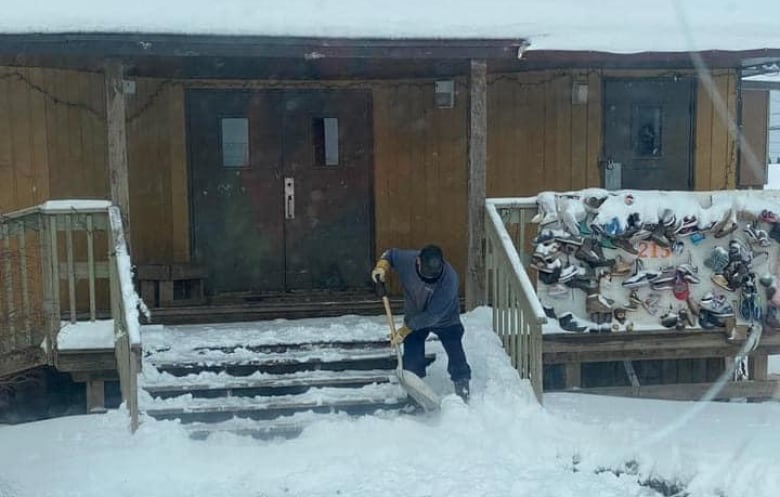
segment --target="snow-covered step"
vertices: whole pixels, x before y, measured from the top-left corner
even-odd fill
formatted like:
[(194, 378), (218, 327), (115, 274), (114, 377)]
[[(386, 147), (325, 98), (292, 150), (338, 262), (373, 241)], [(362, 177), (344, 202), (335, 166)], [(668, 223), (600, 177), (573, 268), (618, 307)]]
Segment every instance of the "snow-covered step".
[(408, 405), (409, 401), (403, 389), (395, 383), (365, 385), (360, 388), (335, 388), (331, 387), (313, 388), (302, 394), (267, 397), (263, 396), (245, 397), (195, 398), (190, 394), (166, 399), (153, 398), (148, 395), (142, 396), (142, 407), (147, 414), (158, 419), (178, 419), (185, 423), (198, 421), (210, 423), (229, 420), (235, 417), (256, 420), (268, 420), (291, 415), (297, 412), (310, 411), (317, 413), (343, 412), (349, 414), (365, 414), (374, 412), (379, 409), (396, 409)]
[[(277, 436), (293, 436), (312, 422), (337, 416), (354, 416), (366, 414), (395, 415), (402, 410), (412, 408), (413, 404), (396, 380), (397, 354), (389, 345), (384, 316), (369, 319), (347, 317), (336, 325), (318, 320), (286, 321), (170, 327), (145, 327), (143, 366), (139, 384), (140, 407), (147, 415), (160, 419), (177, 419), (189, 427), (193, 436), (202, 437), (214, 432), (230, 432), (262, 437)], [(435, 354), (427, 354), (426, 359), (429, 364), (435, 360)]]
[[(304, 370), (357, 370), (394, 369), (397, 364), (397, 357), (393, 349), (337, 349), (302, 350), (283, 353), (256, 353), (241, 349), (230, 354), (212, 350), (205, 354), (185, 354), (179, 353), (169, 356), (164, 353), (149, 355), (144, 361), (144, 367), (151, 367), (174, 376), (182, 376), (204, 372), (225, 372), (233, 376), (246, 376), (258, 372), (270, 374), (281, 374)], [(434, 354), (429, 354), (425, 356), (429, 364), (435, 360)]]
[(340, 340), (336, 341), (295, 341), (266, 344), (235, 344), (216, 346), (213, 345), (193, 347), (191, 350), (201, 353), (209, 351), (219, 351), (225, 353), (233, 353), (239, 350), (244, 350), (261, 353), (284, 353), (292, 351), (330, 349), (385, 349), (391, 347), (388, 340)]
[(374, 370), (326, 371), (308, 371), (282, 375), (253, 375), (249, 378), (237, 378), (232, 376), (207, 373), (179, 378), (164, 376), (169, 379), (155, 382), (145, 381), (142, 387), (155, 398), (169, 398), (188, 393), (195, 397), (206, 397), (213, 398), (227, 396), (267, 396), (303, 393), (312, 388), (324, 387), (355, 388), (370, 384), (383, 384), (395, 380), (394, 374), (386, 370)]
[[(299, 435), (306, 428), (318, 422), (340, 422), (356, 417), (345, 412), (341, 412), (324, 414), (311, 411), (305, 411), (269, 420), (258, 420), (234, 418), (214, 423), (194, 422), (183, 425), (184, 429), (189, 433), (191, 438), (201, 440), (205, 439), (212, 435), (225, 433), (261, 439), (284, 438), (293, 438)], [(401, 407), (379, 407), (371, 414), (378, 417), (385, 418), (396, 417), (413, 411), (413, 406), (409, 404)]]

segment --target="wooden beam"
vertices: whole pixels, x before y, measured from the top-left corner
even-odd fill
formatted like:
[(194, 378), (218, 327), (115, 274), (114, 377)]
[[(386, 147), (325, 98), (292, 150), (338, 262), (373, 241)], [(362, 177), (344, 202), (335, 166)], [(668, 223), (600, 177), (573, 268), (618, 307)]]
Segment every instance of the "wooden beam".
[(47, 357), (42, 348), (38, 346), (16, 350), (0, 355), (0, 377), (9, 375), (47, 364)]
[(517, 59), (527, 46), (527, 41), (521, 38), (489, 39), (477, 39), (455, 38), (450, 39), (326, 38), (275, 36), (193, 35), (138, 33), (64, 33), (36, 34), (0, 34), (0, 54), (61, 54), (87, 56), (129, 57), (136, 56), (148, 57), (153, 56), (194, 58), (199, 56), (296, 58), (302, 61), (319, 58), (345, 58), (352, 59), (371, 58), (394, 59), (496, 59), (500, 58)]
[(86, 383), (86, 403), (87, 413), (94, 413), (105, 412), (105, 396), (104, 381), (100, 380), (91, 380)]
[[(707, 331), (672, 331), (652, 332), (648, 331), (635, 333), (575, 334), (547, 334), (543, 336), (543, 361), (544, 365), (573, 362), (597, 362), (635, 360), (652, 360), (719, 357), (736, 356), (744, 342), (727, 340), (725, 332)], [(755, 354), (780, 354), (780, 333), (765, 333)]]
[(58, 371), (65, 372), (79, 372), (117, 370), (115, 351), (111, 349), (73, 350), (58, 350), (57, 359), (55, 366)]
[(472, 60), (470, 66), (469, 134), (468, 139), (469, 160), (468, 165), (468, 236), (467, 271), (465, 284), (466, 298), (466, 309), (471, 310), (483, 303), (485, 292), (484, 237), (484, 218), (486, 191), (487, 127), (487, 63), (483, 60)]
[(130, 242), (130, 218), (127, 146), (126, 119), (126, 101), (124, 87), (124, 67), (121, 62), (112, 60), (105, 63), (106, 114), (108, 145), (108, 157), (109, 175), (111, 187), (111, 201), (120, 207), (126, 240), (129, 248)]
[(767, 354), (757, 354), (757, 355), (749, 357), (749, 371), (750, 379), (755, 380), (768, 380), (768, 358)]
[(581, 363), (568, 363), (564, 365), (565, 369), (565, 385), (567, 389), (581, 388)]
[[(710, 383), (683, 383), (679, 384), (648, 385), (636, 387), (631, 386), (611, 387), (600, 387), (572, 390), (572, 392), (615, 396), (672, 400), (688, 401), (701, 399), (713, 384)], [(715, 394), (713, 400), (725, 400), (733, 398), (747, 398), (780, 399), (780, 382), (774, 381), (742, 381), (738, 382), (727, 382)]]

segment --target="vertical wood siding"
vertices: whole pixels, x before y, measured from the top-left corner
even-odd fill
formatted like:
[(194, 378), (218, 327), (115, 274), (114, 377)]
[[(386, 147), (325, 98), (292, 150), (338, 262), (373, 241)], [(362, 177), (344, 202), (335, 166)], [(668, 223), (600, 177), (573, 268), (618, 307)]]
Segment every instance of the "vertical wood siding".
[(423, 81), (375, 86), (373, 92), (374, 103), (375, 191), (375, 219), (376, 247), (378, 252), (390, 247), (418, 248), (427, 243), (435, 243), (441, 245), (448, 259), (462, 275), (465, 268), (466, 258), (467, 126), (468, 90), (463, 80), (456, 83), (455, 109), (437, 109), (434, 102), (433, 81)]
[(130, 199), (131, 235), (134, 263), (183, 262), (189, 259), (189, 197), (187, 189), (187, 165), (186, 161), (184, 96), (182, 86), (166, 81), (147, 79), (137, 79), (135, 95), (128, 99), (128, 154)]
[[(563, 190), (578, 189), (599, 184), (598, 160), (601, 144), (601, 119), (600, 78), (596, 75), (578, 72), (554, 71), (541, 71), (518, 74), (495, 75), (491, 78), (488, 94), (488, 197), (529, 196), (545, 190)], [(589, 98), (586, 104), (572, 104), (571, 89), (575, 80), (589, 83)]]
[[(735, 188), (737, 175), (737, 148), (736, 133), (731, 124), (737, 115), (737, 73), (733, 70), (714, 70), (712, 76), (717, 96), (711, 95), (703, 83), (699, 83), (697, 88), (694, 162), (695, 166), (694, 177), (694, 190), (714, 190)], [(714, 102), (718, 97), (725, 105), (728, 117), (719, 113)]]
[[(466, 265), (467, 89), (465, 80), (458, 78), (455, 109), (437, 109), (434, 104), (433, 79), (404, 81), (350, 82), (372, 90), (374, 125), (374, 173), (375, 245), (378, 252), (389, 246), (416, 247), (426, 243), (440, 243), (461, 274)], [(53, 198), (107, 198), (105, 99), (103, 74), (35, 68), (0, 68), (0, 212), (18, 209)], [(559, 70), (488, 76), (488, 155), (487, 190), (489, 196), (532, 195), (540, 191), (577, 189), (600, 184), (599, 158), (601, 146), (602, 114), (601, 81), (604, 76), (660, 76), (660, 71)], [(135, 95), (128, 98), (128, 147), (134, 260), (139, 263), (185, 261), (189, 258), (189, 217), (184, 86), (279, 88), (279, 82), (183, 82), (138, 78)], [(714, 112), (712, 101), (700, 83), (697, 90), (694, 157), (696, 190), (735, 187), (737, 145), (728, 125)], [(737, 75), (735, 70), (717, 70), (712, 75), (732, 117), (737, 113)], [(574, 81), (588, 82), (588, 103), (571, 104), (571, 89)], [(333, 88), (334, 84), (310, 82), (288, 85)]]

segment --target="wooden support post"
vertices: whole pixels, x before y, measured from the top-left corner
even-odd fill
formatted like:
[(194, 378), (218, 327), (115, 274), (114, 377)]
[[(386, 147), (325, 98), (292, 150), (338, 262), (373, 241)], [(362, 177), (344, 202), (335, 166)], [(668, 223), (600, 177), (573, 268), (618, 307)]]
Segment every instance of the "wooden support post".
[(487, 63), (483, 60), (472, 60), (470, 64), (470, 88), (468, 148), (469, 152), (468, 169), (468, 240), (467, 271), (465, 283), (466, 299), (466, 309), (471, 310), (483, 303), (485, 282), (484, 247), (484, 218), (486, 190), (487, 126)]
[(768, 354), (757, 354), (749, 357), (749, 374), (750, 380), (757, 380), (764, 381), (768, 379)]
[(129, 249), (130, 245), (130, 218), (128, 169), (126, 123), (126, 101), (124, 89), (124, 68), (121, 62), (112, 60), (107, 62), (105, 66), (106, 110), (109, 176), (111, 187), (111, 201), (119, 207), (121, 213), (126, 241)]
[(577, 362), (571, 363), (565, 363), (565, 389), (581, 388), (581, 363)]
[(105, 412), (105, 399), (104, 380), (90, 380), (86, 382), (86, 403), (87, 413), (100, 412)]

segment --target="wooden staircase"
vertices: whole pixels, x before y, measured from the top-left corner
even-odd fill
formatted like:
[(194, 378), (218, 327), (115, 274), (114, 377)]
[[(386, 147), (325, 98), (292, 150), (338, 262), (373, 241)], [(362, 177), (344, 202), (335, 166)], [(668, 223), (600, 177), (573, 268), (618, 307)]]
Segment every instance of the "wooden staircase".
[[(153, 418), (163, 420), (180, 420), (195, 438), (204, 438), (215, 432), (229, 432), (262, 438), (295, 436), (308, 425), (327, 416), (392, 415), (413, 409), (412, 403), (398, 383), (394, 373), (397, 363), (395, 354), (384, 339), (345, 339), (337, 341), (296, 341), (291, 334), (290, 341), (244, 345), (212, 343), (185, 348), (146, 347), (143, 360), (143, 371), (139, 385), (141, 410)], [(427, 356), (429, 365), (436, 357), (431, 354)]]

